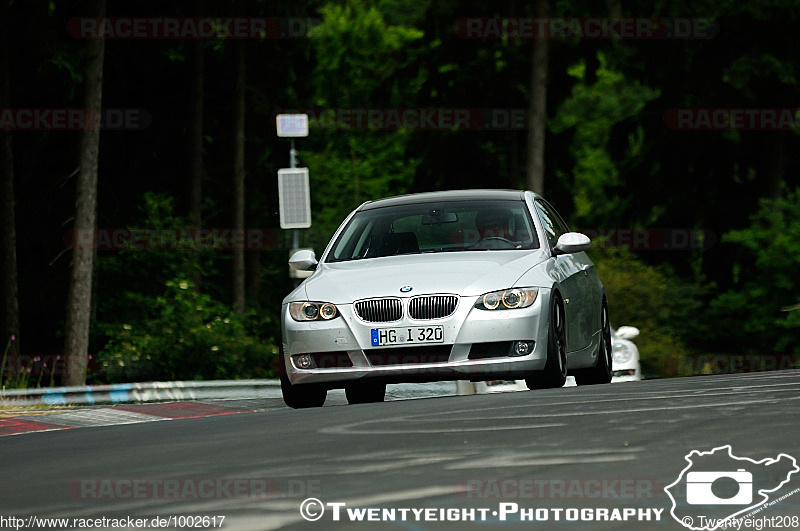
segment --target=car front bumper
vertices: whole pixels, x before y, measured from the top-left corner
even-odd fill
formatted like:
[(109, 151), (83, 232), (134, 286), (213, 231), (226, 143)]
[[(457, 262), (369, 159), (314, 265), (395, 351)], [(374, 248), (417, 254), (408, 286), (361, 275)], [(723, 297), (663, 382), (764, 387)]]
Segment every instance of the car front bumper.
[[(361, 379), (379, 379), (391, 383), (467, 379), (475, 380), (520, 378), (533, 371), (543, 369), (546, 360), (548, 320), (550, 289), (540, 289), (536, 301), (528, 308), (490, 311), (474, 308), (478, 297), (462, 296), (454, 313), (450, 317), (423, 321), (409, 319), (406, 311), (402, 320), (391, 323), (367, 323), (355, 315), (353, 303), (337, 305), (340, 315), (331, 321), (297, 322), (289, 314), (286, 303), (282, 309), (282, 339), (286, 374), (292, 384), (319, 383), (331, 388), (343, 387), (349, 382)], [(443, 326), (443, 342), (418, 346), (372, 347), (372, 329)], [(533, 349), (524, 356), (511, 356), (503, 349), (519, 341), (533, 342)], [(296, 367), (297, 355), (312, 354), (318, 367), (303, 369)], [(404, 309), (408, 299), (403, 299)]]

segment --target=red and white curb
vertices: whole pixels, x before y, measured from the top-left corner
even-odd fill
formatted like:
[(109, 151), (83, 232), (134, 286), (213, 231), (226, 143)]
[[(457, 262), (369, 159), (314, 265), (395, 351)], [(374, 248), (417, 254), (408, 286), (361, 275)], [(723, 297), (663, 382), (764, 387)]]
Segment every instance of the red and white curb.
[(0, 437), (40, 432), (65, 430), (75, 428), (108, 426), (158, 421), (208, 417), (234, 414), (253, 413), (257, 410), (208, 403), (187, 401), (179, 402), (136, 404), (129, 404), (99, 408), (85, 409), (46, 414), (12, 416), (0, 418)]
[[(17, 412), (0, 410), (0, 437), (40, 432), (65, 430), (74, 428), (110, 426), (167, 420), (173, 420), (255, 412), (267, 409), (286, 407), (281, 397), (280, 385), (277, 380), (245, 380), (243, 381), (141, 383), (104, 386), (3, 391), (0, 399), (9, 400), (2, 405), (15, 407), (32, 406), (79, 406), (75, 409), (27, 410)], [(452, 382), (435, 382), (429, 384), (393, 385), (391, 391), (387, 390), (386, 401), (439, 396), (455, 395), (455, 387)], [(326, 406), (346, 405), (347, 401), (343, 389), (335, 389), (328, 392)], [(84, 406), (114, 401), (106, 406)]]

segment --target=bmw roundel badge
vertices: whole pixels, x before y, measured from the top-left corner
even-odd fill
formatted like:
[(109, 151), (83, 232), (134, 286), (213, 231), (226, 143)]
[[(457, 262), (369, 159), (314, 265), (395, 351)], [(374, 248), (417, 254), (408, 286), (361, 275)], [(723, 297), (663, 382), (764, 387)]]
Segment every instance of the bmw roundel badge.
[(407, 286), (403, 286), (400, 288), (400, 292), (405, 293), (412, 291), (412, 286), (411, 286), (405, 285)]

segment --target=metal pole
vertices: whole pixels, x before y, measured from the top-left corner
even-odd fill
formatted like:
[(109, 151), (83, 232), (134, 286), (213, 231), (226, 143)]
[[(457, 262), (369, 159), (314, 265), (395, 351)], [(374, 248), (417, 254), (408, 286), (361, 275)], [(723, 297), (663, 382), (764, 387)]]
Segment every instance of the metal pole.
[[(296, 168), (296, 154), (295, 143), (294, 138), (291, 138), (290, 157), (290, 168), (292, 169)], [(292, 236), (292, 248), (295, 249), (299, 248), (299, 233), (298, 229), (294, 229)]]

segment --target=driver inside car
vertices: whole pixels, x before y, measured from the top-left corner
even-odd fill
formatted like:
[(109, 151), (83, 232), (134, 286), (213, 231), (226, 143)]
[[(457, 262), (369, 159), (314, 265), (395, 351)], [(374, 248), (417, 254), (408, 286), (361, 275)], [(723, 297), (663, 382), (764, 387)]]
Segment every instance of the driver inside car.
[(512, 225), (513, 214), (508, 210), (504, 209), (489, 209), (479, 211), (475, 218), (476, 227), (480, 235), (480, 239), (483, 240), (490, 238), (500, 238), (511, 241), (514, 241)]

